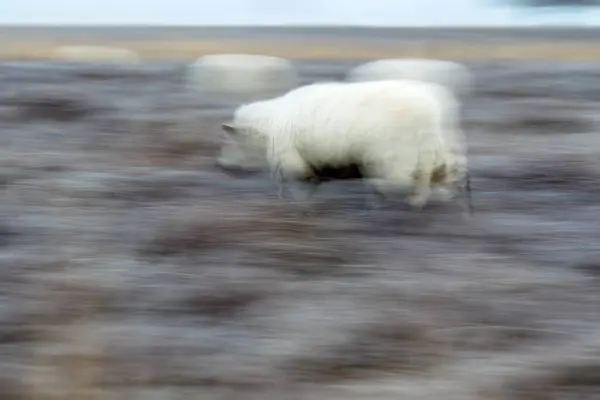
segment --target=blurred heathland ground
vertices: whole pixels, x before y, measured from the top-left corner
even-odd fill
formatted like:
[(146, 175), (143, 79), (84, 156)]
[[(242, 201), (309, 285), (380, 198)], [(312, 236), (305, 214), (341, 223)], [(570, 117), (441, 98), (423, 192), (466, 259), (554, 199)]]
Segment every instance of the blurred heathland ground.
[[(435, 58), (445, 58), (443, 51), (465, 55), (473, 44), (490, 58), (465, 62), (476, 78), (476, 90), (465, 102), (465, 129), (469, 142), (476, 216), (466, 220), (454, 204), (433, 204), (418, 214), (397, 203), (380, 210), (364, 211), (365, 190), (360, 183), (342, 182), (327, 184), (314, 198), (315, 213), (306, 217), (293, 204), (279, 201), (268, 175), (236, 180), (212, 167), (219, 147), (219, 125), (237, 103), (197, 94), (185, 84), (186, 62), (174, 59), (123, 67), (91, 64), (0, 62), (0, 399), (203, 399), (317, 400), (352, 399), (545, 400), (598, 399), (600, 388), (600, 116), (600, 73), (596, 63), (571, 62), (597, 55), (596, 38), (557, 40), (550, 34), (541, 47), (521, 33), (529, 49), (546, 49), (565, 63), (494, 60), (500, 49), (521, 47), (519, 36), (490, 35), (446, 44), (437, 37)], [(274, 54), (316, 59), (297, 62), (302, 83), (342, 78), (357, 63), (340, 58), (380, 57), (375, 48), (352, 50), (355, 40), (337, 39), (347, 47), (330, 46), (305, 37), (297, 47), (281, 44), (281, 37), (272, 39)], [(97, 40), (167, 58), (193, 59), (203, 52), (230, 51), (223, 38), (199, 40), (202, 46), (188, 45), (181, 37), (164, 39), (141, 35), (136, 48), (114, 38)], [(2, 53), (42, 57), (52, 43), (93, 44), (92, 35), (42, 35), (34, 31), (17, 37), (2, 31)], [(403, 48), (422, 45), (415, 37), (394, 44), (372, 32), (371, 43), (385, 43), (403, 56)], [(248, 33), (248, 47), (258, 40)], [(530, 58), (530, 50), (520, 50), (523, 58)]]

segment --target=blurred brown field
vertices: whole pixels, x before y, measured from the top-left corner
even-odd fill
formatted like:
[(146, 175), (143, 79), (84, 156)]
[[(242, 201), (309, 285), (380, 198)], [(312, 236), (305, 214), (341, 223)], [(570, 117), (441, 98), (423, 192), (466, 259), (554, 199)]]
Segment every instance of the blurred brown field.
[(72, 41), (59, 43), (49, 40), (22, 40), (0, 43), (0, 60), (38, 60), (51, 59), (54, 52), (59, 46), (78, 45), (116, 46), (134, 51), (144, 60), (155, 60), (194, 59), (203, 55), (217, 53), (256, 53), (300, 60), (334, 59), (343, 60), (365, 60), (377, 58), (406, 57), (443, 58), (461, 60), (541, 60), (564, 61), (592, 61), (600, 59), (600, 46), (593, 41), (579, 42), (578, 41), (553, 43), (547, 41), (515, 43), (511, 42), (468, 42), (462, 41), (430, 42), (418, 41), (411, 43), (404, 41), (396, 43), (359, 43), (350, 40), (300, 41), (290, 41), (228, 40), (209, 40), (107, 41)]

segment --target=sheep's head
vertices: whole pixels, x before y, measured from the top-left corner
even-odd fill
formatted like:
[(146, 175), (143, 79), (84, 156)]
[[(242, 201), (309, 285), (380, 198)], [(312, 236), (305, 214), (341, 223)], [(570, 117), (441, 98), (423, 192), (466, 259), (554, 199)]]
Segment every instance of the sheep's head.
[(265, 137), (251, 127), (237, 124), (234, 121), (221, 124), (221, 131), (224, 142), (216, 161), (216, 166), (228, 173), (236, 175), (247, 174), (259, 172), (267, 168), (266, 155), (266, 142)]

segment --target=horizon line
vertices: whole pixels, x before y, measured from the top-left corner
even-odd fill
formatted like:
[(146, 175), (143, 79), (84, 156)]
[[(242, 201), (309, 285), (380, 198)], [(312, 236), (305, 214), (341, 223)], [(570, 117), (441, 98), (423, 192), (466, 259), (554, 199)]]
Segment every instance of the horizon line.
[(22, 23), (0, 22), (0, 28), (11, 28), (15, 27), (20, 28), (34, 27), (57, 28), (136, 28), (144, 27), (149, 28), (236, 28), (319, 28), (346, 29), (350, 28), (355, 29), (380, 29), (384, 28), (401, 29), (475, 29), (533, 28), (537, 29), (544, 28), (590, 29), (600, 28), (600, 24), (598, 25), (567, 23), (563, 24), (555, 23), (504, 24), (500, 25), (489, 24), (485, 25), (399, 25), (373, 24), (319, 24), (315, 23), (257, 24), (172, 24), (150, 23), (48, 23)]

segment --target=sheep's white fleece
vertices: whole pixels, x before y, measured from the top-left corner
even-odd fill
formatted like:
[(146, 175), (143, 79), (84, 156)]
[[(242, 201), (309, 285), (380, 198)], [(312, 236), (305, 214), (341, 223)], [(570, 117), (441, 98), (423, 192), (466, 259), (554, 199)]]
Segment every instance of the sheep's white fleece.
[(437, 84), (406, 80), (391, 80), (353, 83), (320, 83), (297, 88), (278, 98), (246, 104), (238, 108), (231, 123), (237, 133), (233, 136), (254, 146), (264, 146), (270, 169), (284, 179), (294, 180), (311, 174), (313, 168), (343, 166), (352, 163), (359, 164), (370, 181), (382, 192), (408, 186), (421, 192), (408, 200), (414, 205), (422, 205), (426, 202), (432, 174), (441, 168), (447, 170), (444, 180), (455, 180), (448, 171), (465, 166), (464, 143), (458, 123), (458, 102), (450, 91)]

